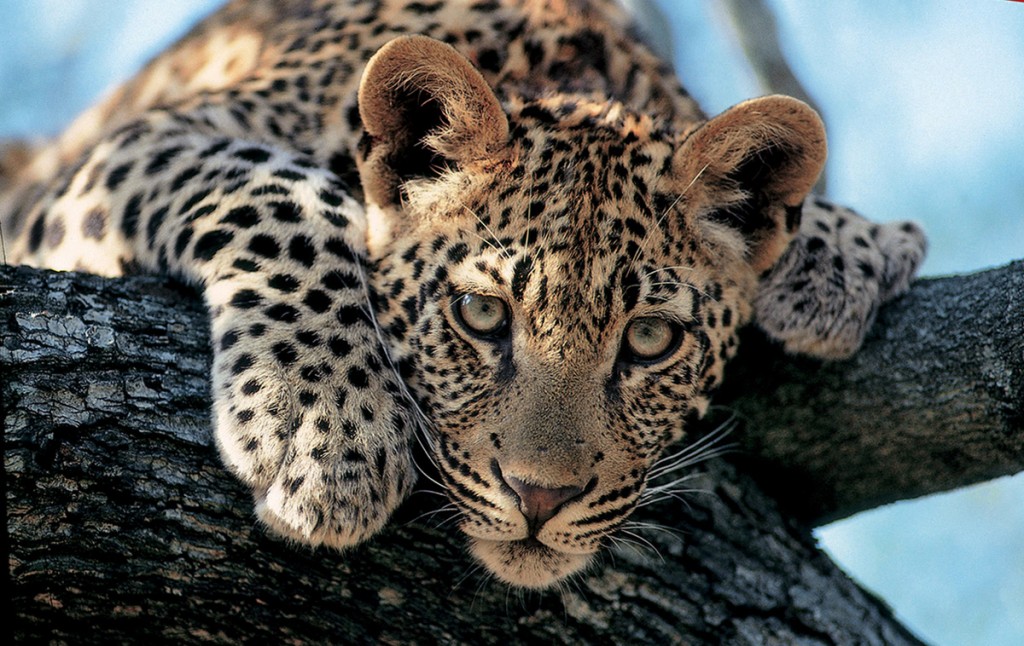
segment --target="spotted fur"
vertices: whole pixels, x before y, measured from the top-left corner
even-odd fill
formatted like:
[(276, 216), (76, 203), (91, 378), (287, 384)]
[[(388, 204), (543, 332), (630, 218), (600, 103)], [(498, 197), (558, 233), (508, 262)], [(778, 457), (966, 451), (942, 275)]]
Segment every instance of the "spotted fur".
[[(904, 291), (923, 254), (923, 236), (911, 225), (876, 225), (813, 198), (801, 207), (826, 158), (821, 121), (805, 104), (781, 96), (748, 101), (708, 121), (664, 65), (630, 34), (628, 17), (610, 0), (253, 1), (230, 3), (40, 151), (12, 146), (2, 167), (0, 207), (12, 261), (112, 275), (141, 271), (165, 273), (199, 286), (209, 306), (214, 354), (212, 381), (217, 442), (226, 465), (252, 488), (259, 517), (276, 533), (308, 544), (353, 545), (378, 532), (415, 482), (410, 446), (419, 427), (476, 557), (502, 581), (541, 588), (584, 568), (641, 499), (651, 467), (666, 447), (684, 436), (684, 419), (702, 413), (736, 347), (736, 329), (753, 318), (794, 351), (839, 358), (856, 350), (880, 303)], [(503, 316), (494, 330), (475, 329), (462, 308), (475, 298)], [(647, 334), (661, 350), (654, 357), (638, 352), (635, 339)]]

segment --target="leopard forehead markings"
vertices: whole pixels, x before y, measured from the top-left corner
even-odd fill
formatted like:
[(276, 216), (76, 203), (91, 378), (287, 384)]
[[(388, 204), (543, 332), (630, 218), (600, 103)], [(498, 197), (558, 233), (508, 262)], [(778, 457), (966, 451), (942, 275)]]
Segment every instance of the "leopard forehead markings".
[(919, 230), (879, 227), (825, 204), (812, 205), (801, 229), (800, 208), (825, 159), (822, 123), (806, 105), (784, 97), (754, 99), (707, 121), (662, 63), (628, 35), (626, 18), (611, 1), (333, 2), (235, 2), (222, 9), (54, 142), (15, 167), (13, 149), (0, 166), (0, 206), (14, 261), (114, 275), (134, 270), (164, 272), (200, 286), (210, 309), (214, 354), (212, 381), (216, 440), (227, 466), (252, 489), (258, 515), (274, 532), (296, 541), (344, 548), (378, 533), (416, 481), (410, 446), (419, 427), (477, 559), (498, 578), (514, 585), (542, 588), (584, 569), (641, 500), (652, 465), (668, 444), (684, 435), (683, 418), (702, 413), (736, 346), (735, 330), (756, 312), (763, 326), (792, 348), (826, 356), (852, 352), (882, 300), (904, 289), (924, 250)]

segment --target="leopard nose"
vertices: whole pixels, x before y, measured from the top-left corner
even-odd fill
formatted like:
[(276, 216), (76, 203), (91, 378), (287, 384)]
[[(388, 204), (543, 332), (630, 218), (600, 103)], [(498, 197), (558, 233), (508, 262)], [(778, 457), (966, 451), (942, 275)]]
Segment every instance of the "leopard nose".
[(513, 476), (505, 476), (504, 480), (518, 497), (520, 510), (526, 518), (532, 536), (567, 503), (581, 495), (585, 489), (577, 486), (570, 486), (550, 488), (529, 484)]

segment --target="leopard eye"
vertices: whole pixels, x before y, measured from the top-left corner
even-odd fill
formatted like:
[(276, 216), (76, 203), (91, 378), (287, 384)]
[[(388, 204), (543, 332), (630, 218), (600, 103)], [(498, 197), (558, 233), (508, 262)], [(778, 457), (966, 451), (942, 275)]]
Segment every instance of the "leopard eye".
[(650, 317), (641, 317), (631, 322), (627, 328), (624, 337), (624, 354), (626, 359), (634, 362), (646, 364), (654, 363), (663, 359), (672, 353), (678, 347), (681, 331), (678, 325), (662, 318)]
[(465, 294), (456, 301), (453, 309), (456, 317), (467, 330), (480, 337), (492, 338), (503, 334), (508, 328), (510, 316), (507, 305), (502, 299), (492, 296), (476, 294)]

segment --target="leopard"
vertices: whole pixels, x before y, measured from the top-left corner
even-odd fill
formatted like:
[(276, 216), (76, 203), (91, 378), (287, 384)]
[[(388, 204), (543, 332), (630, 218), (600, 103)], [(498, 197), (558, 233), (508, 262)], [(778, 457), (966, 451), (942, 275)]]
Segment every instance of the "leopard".
[(800, 100), (778, 95), (750, 99), (711, 117), (637, 32), (635, 14), (616, 0), (231, 0), (48, 143), (6, 143), (0, 156), (0, 204), (7, 262), (115, 277), (139, 272), (164, 275), (192, 286), (205, 301), (210, 323), (212, 422), (223, 464), (251, 491), (256, 516), (271, 533), (298, 544), (345, 550), (380, 533), (425, 471), (438, 481), (455, 510), (471, 555), (489, 574), (513, 588), (545, 589), (586, 571), (651, 489), (648, 481), (709, 405), (744, 326), (757, 325), (788, 352), (839, 361), (858, 350), (881, 305), (907, 291), (927, 248), (924, 233), (912, 222), (877, 224), (812, 193), (828, 152), (819, 114)]

